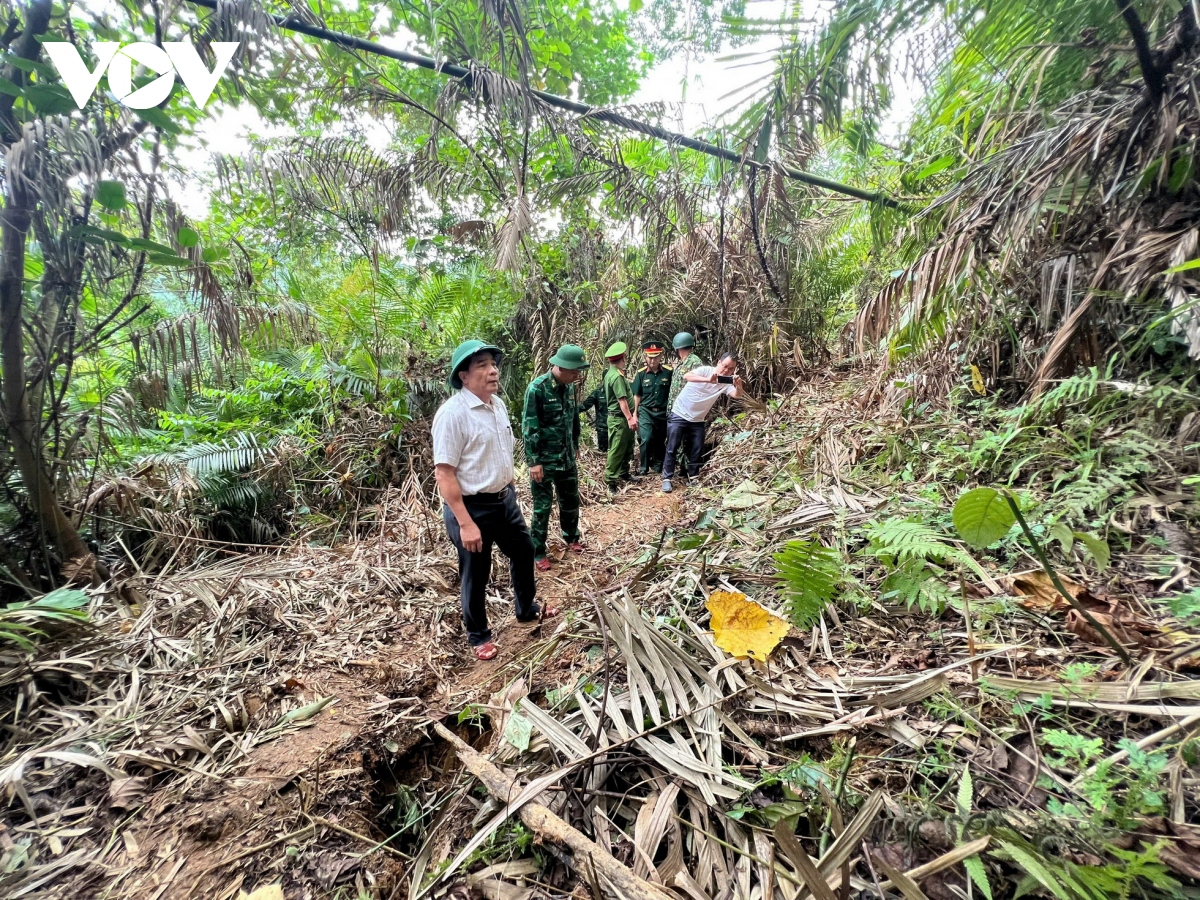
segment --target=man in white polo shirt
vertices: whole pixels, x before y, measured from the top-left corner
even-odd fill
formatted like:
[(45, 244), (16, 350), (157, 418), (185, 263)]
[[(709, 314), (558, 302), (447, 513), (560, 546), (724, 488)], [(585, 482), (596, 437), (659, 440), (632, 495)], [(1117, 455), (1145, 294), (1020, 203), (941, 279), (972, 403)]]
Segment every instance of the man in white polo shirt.
[[(459, 345), (452, 356), (449, 382), (458, 391), (437, 410), (432, 429), (436, 481), (444, 503), (443, 515), (448, 534), (458, 552), (463, 617), (468, 639), (478, 660), (490, 660), (499, 652), (489, 629), (486, 606), (486, 588), (491, 569), (491, 552), (494, 544), (509, 558), (517, 620), (529, 623), (544, 615), (536, 602), (533, 541), (517, 502), (514, 484), (514, 436), (505, 406), (499, 395), (499, 365), (503, 356), (499, 348), (474, 339)], [(558, 616), (558, 610), (547, 605), (544, 617)]]
[(743, 397), (743, 380), (736, 374), (737, 360), (735, 353), (727, 353), (713, 366), (700, 366), (686, 372), (683, 377), (686, 383), (675, 400), (668, 418), (666, 458), (663, 469), (662, 491), (669, 494), (673, 489), (672, 480), (674, 476), (679, 449), (683, 447), (687, 457), (688, 478), (695, 478), (698, 474), (705, 436), (706, 418), (712, 407), (721, 396), (726, 395), (736, 398)]

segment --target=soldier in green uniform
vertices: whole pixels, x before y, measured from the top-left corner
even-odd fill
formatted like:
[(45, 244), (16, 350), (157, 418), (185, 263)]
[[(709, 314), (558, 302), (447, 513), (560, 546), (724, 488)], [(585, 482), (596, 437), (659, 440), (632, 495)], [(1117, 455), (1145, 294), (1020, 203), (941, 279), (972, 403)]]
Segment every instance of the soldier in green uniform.
[(607, 415), (607, 405), (603, 379), (597, 386), (585, 399), (579, 407), (579, 416), (594, 408), (594, 429), (596, 434), (597, 448), (602, 454), (607, 454), (608, 446)]
[(608, 418), (608, 431), (609, 445), (605, 478), (610, 493), (615, 493), (621, 481), (631, 480), (629, 466), (633, 453), (633, 434), (637, 427), (637, 421), (630, 406), (632, 395), (629, 383), (624, 375), (627, 347), (624, 342), (615, 342), (604, 352), (609, 365), (604, 381)]
[(580, 502), (576, 459), (580, 429), (576, 406), (574, 385), (589, 366), (580, 346), (563, 345), (550, 360), (552, 370), (535, 378), (526, 390), (523, 417), (523, 436), (526, 458), (530, 471), (533, 512), (531, 526), (536, 568), (543, 571), (551, 568), (547, 553), (549, 521), (556, 488), (558, 493), (559, 522), (563, 538), (571, 552), (583, 551), (578, 527)]
[(675, 335), (672, 344), (679, 360), (675, 366), (668, 399), (668, 412), (672, 408), (680, 392), (686, 384), (684, 377), (687, 372), (704, 364), (699, 355), (694, 351), (695, 341), (693, 335), (687, 332), (681, 332)]
[[(673, 408), (676, 400), (686, 383), (685, 377), (688, 372), (704, 364), (700, 356), (694, 351), (695, 343), (693, 335), (688, 332), (679, 332), (674, 337), (672, 343), (673, 348), (676, 352), (678, 360), (674, 368), (667, 405), (668, 417)], [(679, 467), (681, 472), (686, 472), (686, 467)]]
[(639, 474), (647, 475), (651, 470), (660, 474), (663, 467), (668, 409), (668, 398), (672, 383), (672, 368), (662, 365), (663, 343), (656, 341), (647, 341), (643, 347), (647, 363), (635, 375), (632, 387), (640, 441), (640, 459)]

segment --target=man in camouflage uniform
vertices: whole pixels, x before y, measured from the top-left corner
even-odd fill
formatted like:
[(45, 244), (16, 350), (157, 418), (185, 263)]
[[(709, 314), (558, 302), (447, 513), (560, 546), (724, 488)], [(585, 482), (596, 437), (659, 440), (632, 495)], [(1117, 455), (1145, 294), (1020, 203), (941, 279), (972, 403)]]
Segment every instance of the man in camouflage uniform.
[(668, 409), (667, 402), (672, 383), (672, 368), (662, 365), (663, 343), (656, 341), (647, 341), (643, 347), (647, 363), (635, 375), (632, 388), (640, 442), (640, 459), (639, 474), (646, 475), (651, 471), (661, 474), (665, 451)]
[[(688, 332), (679, 332), (674, 336), (672, 344), (673, 348), (676, 352), (678, 360), (674, 367), (667, 404), (668, 418), (679, 394), (687, 383), (685, 377), (688, 372), (705, 364), (694, 350), (695, 342), (693, 335)], [(686, 472), (686, 468), (681, 466), (679, 471)]]
[(593, 426), (596, 434), (597, 448), (601, 454), (607, 454), (608, 446), (607, 415), (607, 407), (604, 384), (602, 380), (579, 407), (579, 415), (584, 415), (587, 411), (595, 409)]
[(609, 367), (604, 379), (608, 416), (608, 428), (609, 446), (605, 476), (606, 483), (610, 493), (616, 493), (620, 482), (633, 480), (628, 468), (633, 454), (633, 434), (637, 427), (637, 421), (631, 408), (632, 392), (624, 373), (627, 349), (625, 342), (616, 342), (607, 349), (605, 354)]
[(680, 332), (675, 335), (672, 344), (679, 360), (673, 368), (673, 375), (669, 393), (667, 406), (668, 412), (672, 407), (680, 392), (686, 384), (684, 377), (687, 372), (704, 364), (702, 360), (694, 350), (695, 342), (693, 335), (687, 332)]
[(530, 473), (533, 508), (531, 527), (537, 569), (544, 571), (551, 567), (547, 554), (549, 520), (557, 487), (560, 526), (563, 538), (571, 552), (583, 552), (578, 525), (580, 502), (576, 459), (580, 429), (576, 406), (574, 385), (589, 366), (580, 347), (564, 344), (550, 360), (551, 370), (533, 380), (525, 394), (523, 418), (523, 440)]

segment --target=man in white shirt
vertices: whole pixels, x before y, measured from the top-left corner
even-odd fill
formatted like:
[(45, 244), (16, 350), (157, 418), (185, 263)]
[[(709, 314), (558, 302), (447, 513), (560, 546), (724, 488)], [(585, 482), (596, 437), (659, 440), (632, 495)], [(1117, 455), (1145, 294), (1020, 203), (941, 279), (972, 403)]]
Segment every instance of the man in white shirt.
[[(436, 481), (444, 503), (443, 516), (449, 537), (458, 551), (463, 617), (468, 639), (478, 660), (490, 660), (499, 652), (488, 626), (486, 596), (493, 543), (509, 558), (517, 620), (527, 622), (537, 620), (543, 613), (536, 602), (533, 541), (516, 499), (513, 468), (514, 438), (506, 408), (499, 395), (499, 367), (503, 354), (497, 347), (476, 340), (464, 342), (453, 352), (449, 382), (458, 391), (437, 410), (432, 429)], [(558, 615), (558, 610), (548, 605), (543, 614), (548, 618)]]
[(743, 396), (743, 380), (736, 373), (737, 359), (735, 354), (727, 353), (713, 366), (700, 366), (686, 372), (683, 377), (686, 383), (675, 400), (668, 418), (666, 458), (663, 470), (662, 492), (668, 493), (673, 490), (672, 480), (674, 476), (679, 449), (683, 447), (687, 457), (688, 478), (695, 478), (698, 474), (706, 427), (706, 417), (717, 400), (724, 394), (738, 399)]

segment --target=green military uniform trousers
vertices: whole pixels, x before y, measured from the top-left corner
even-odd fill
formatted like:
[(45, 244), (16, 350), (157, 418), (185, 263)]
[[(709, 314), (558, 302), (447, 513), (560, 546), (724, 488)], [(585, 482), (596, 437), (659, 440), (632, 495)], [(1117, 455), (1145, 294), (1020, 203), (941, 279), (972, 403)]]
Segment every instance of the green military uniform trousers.
[(568, 544), (580, 541), (579, 524), (580, 498), (577, 468), (573, 466), (568, 469), (544, 467), (541, 483), (530, 479), (533, 512), (530, 529), (533, 540), (536, 560), (547, 557), (547, 542), (550, 518), (557, 491), (559, 511), (559, 523), (563, 540)]
[(609, 486), (614, 486), (619, 480), (626, 480), (630, 477), (629, 468), (634, 452), (634, 434), (624, 417), (608, 415), (608, 452), (605, 479)]
[(640, 408), (638, 412), (638, 431), (640, 446), (640, 474), (646, 474), (650, 471), (661, 472), (664, 464), (667, 429), (667, 412), (656, 412)]

